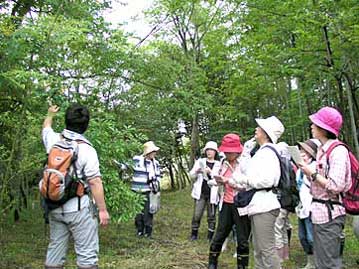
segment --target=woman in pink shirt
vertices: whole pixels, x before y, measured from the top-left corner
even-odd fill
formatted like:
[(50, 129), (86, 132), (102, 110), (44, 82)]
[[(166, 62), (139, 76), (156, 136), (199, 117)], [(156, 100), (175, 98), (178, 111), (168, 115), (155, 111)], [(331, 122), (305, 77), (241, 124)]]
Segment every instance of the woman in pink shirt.
[(219, 150), (225, 154), (226, 158), (222, 161), (219, 175), (214, 176), (218, 185), (221, 185), (219, 210), (220, 210), (218, 221), (219, 223), (210, 246), (209, 263), (208, 268), (213, 269), (217, 269), (218, 259), (221, 252), (222, 246), (225, 240), (231, 231), (233, 226), (236, 225), (237, 241), (237, 269), (244, 269), (248, 266), (249, 256), (249, 247), (248, 242), (250, 231), (250, 222), (247, 214), (245, 214), (240, 216), (236, 207), (234, 204), (234, 196), (236, 195), (237, 191), (230, 186), (229, 181), (233, 181), (232, 176), (235, 172), (240, 173), (240, 168), (238, 159), (243, 149), (243, 147), (240, 142), (240, 137), (235, 134), (228, 134), (223, 137)]
[[(345, 209), (342, 205), (341, 193), (347, 192), (351, 184), (351, 176), (349, 155), (346, 147), (342, 145), (335, 146), (342, 124), (342, 116), (337, 110), (331, 107), (323, 107), (317, 112), (309, 116), (312, 123), (311, 128), (312, 134), (314, 138), (318, 139), (321, 143), (316, 156), (317, 162), (316, 168), (314, 169), (308, 165), (302, 165), (301, 168), (304, 173), (311, 181), (311, 193), (313, 197), (311, 208), (311, 218), (313, 225), (313, 249), (316, 269), (337, 269), (342, 268), (342, 264), (340, 252), (341, 240), (341, 236), (345, 222)], [(327, 152), (333, 148), (329, 156), (327, 156)]]

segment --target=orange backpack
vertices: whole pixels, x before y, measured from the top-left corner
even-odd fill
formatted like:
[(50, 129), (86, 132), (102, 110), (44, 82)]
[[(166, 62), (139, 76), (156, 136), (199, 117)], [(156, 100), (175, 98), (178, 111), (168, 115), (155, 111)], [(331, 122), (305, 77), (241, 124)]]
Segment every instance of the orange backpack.
[(84, 185), (78, 178), (75, 164), (78, 154), (78, 144), (83, 142), (79, 140), (75, 141), (69, 140), (61, 140), (52, 146), (49, 153), (46, 166), (43, 172), (43, 177), (40, 183), (40, 192), (45, 201), (47, 207), (50, 210), (60, 207), (73, 197), (82, 197), (85, 193)]

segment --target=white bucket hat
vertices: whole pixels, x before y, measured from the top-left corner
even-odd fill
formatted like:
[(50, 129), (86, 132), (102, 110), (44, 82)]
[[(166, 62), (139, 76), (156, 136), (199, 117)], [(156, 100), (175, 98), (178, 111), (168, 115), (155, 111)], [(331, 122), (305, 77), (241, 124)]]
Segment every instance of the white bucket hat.
[(203, 149), (204, 154), (205, 153), (207, 149), (212, 149), (218, 152), (218, 146), (216, 142), (212, 141), (208, 141)]
[(144, 149), (143, 156), (145, 156), (150, 153), (153, 152), (155, 152), (159, 150), (160, 148), (155, 145), (153, 141), (149, 141), (143, 144), (145, 145), (143, 145)]
[(262, 128), (272, 141), (275, 144), (283, 133), (285, 129), (282, 123), (277, 117), (273, 116), (263, 119), (255, 119), (258, 125)]

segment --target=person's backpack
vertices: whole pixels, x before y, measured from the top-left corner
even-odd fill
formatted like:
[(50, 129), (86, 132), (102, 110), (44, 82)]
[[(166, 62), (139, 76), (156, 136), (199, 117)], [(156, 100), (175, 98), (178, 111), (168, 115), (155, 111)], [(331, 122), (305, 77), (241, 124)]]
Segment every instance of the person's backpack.
[(275, 153), (279, 160), (281, 173), (279, 182), (277, 187), (274, 187), (273, 191), (276, 193), (281, 206), (281, 208), (285, 209), (291, 212), (295, 212), (295, 208), (299, 203), (300, 199), (294, 170), (290, 159), (280, 155), (276, 149), (269, 145), (264, 146), (269, 148)]
[(359, 162), (351, 151), (349, 147), (349, 146), (344, 143), (339, 141), (334, 141), (336, 142), (332, 143), (326, 152), (327, 162), (329, 168), (330, 168), (329, 163), (329, 157), (333, 149), (337, 146), (342, 145), (346, 147), (348, 151), (350, 161), (351, 171), (351, 185), (350, 189), (346, 192), (342, 194), (342, 203), (348, 214), (355, 215), (359, 215)]
[[(74, 197), (82, 197), (85, 193), (84, 185), (78, 178), (75, 164), (78, 154), (78, 144), (83, 141), (60, 140), (51, 147), (47, 160), (47, 164), (43, 172), (43, 177), (40, 183), (40, 192), (45, 202), (45, 204), (48, 210), (56, 209), (66, 203), (70, 199)], [(79, 208), (80, 206), (80, 198), (79, 199)]]

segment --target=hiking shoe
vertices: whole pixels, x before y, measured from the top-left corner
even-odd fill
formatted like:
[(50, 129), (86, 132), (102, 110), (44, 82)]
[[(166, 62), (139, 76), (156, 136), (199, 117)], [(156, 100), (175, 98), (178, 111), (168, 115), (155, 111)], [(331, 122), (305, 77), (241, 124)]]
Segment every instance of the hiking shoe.
[(193, 228), (191, 233), (190, 240), (193, 241), (194, 241), (198, 239), (198, 230), (194, 230)]
[(141, 237), (145, 234), (142, 232), (137, 232), (137, 234), (135, 234), (139, 237)]
[(198, 240), (198, 236), (197, 235), (193, 235), (193, 233), (190, 238), (191, 241), (195, 241)]
[(144, 236), (145, 238), (152, 239), (152, 235), (150, 234), (145, 233)]

